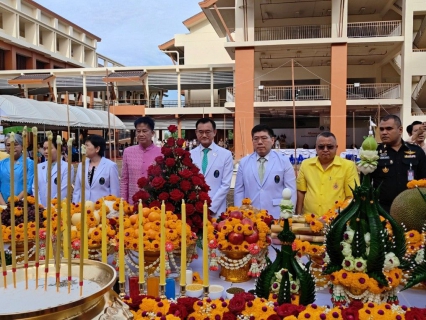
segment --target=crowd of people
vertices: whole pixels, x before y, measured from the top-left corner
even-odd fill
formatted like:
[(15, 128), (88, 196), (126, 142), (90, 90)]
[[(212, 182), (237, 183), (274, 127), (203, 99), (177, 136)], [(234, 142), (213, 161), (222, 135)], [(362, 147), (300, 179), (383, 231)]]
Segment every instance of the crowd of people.
[[(276, 144), (274, 132), (270, 127), (261, 124), (253, 127), (251, 133), (254, 152), (240, 160), (234, 190), (234, 206), (240, 206), (244, 198), (250, 198), (254, 207), (266, 209), (274, 218), (279, 218), (283, 188), (289, 188), (292, 192), (292, 198), (297, 214), (312, 213), (320, 215), (327, 211), (337, 200), (344, 200), (352, 196), (352, 190), (360, 181), (355, 163), (337, 156), (338, 144), (334, 134), (325, 130), (317, 136), (315, 148), (317, 153), (316, 157), (308, 159), (301, 164), (297, 177), (294, 168), (286, 155), (271, 150)], [(85, 141), (86, 150), (85, 181), (85, 199), (93, 201), (110, 194), (117, 195), (132, 204), (132, 197), (138, 190), (137, 179), (148, 176), (148, 167), (155, 162), (156, 157), (162, 156), (161, 147), (153, 143), (155, 121), (149, 117), (141, 117), (134, 122), (137, 144), (126, 148), (123, 153), (121, 179), (116, 163), (104, 157), (106, 146), (105, 139), (97, 135), (89, 135)], [(381, 186), (379, 194), (379, 202), (388, 212), (394, 198), (405, 189), (409, 180), (426, 178), (426, 156), (424, 150), (424, 135), (425, 127), (423, 123), (414, 123), (407, 130), (411, 136), (411, 141), (403, 141), (401, 120), (397, 116), (388, 115), (381, 119), (379, 126), (381, 142), (377, 149), (379, 156), (377, 169), (371, 174), (372, 182), (375, 187)], [(215, 216), (221, 213), (226, 209), (226, 199), (230, 189), (234, 164), (232, 153), (225, 148), (226, 141), (220, 139), (217, 145), (214, 141), (217, 133), (215, 122), (209, 118), (201, 118), (196, 123), (196, 143), (185, 145), (190, 151), (192, 160), (199, 168), (210, 188), (209, 194), (212, 200), (210, 209)], [(23, 141), (20, 135), (16, 133), (14, 150), (10, 149), (10, 135), (5, 140), (7, 153), (14, 158), (15, 195), (22, 198), (24, 187), (30, 195), (35, 191), (34, 184), (37, 182), (40, 202), (46, 206), (48, 197), (55, 198), (57, 194), (57, 184), (61, 183), (61, 196), (65, 198), (67, 189), (67, 174), (74, 176), (74, 171), (68, 172), (65, 160), (58, 157), (56, 141), (52, 141), (52, 152), (48, 153), (48, 140), (44, 142), (37, 156), (51, 157), (51, 170), (49, 174), (46, 162), (38, 163), (38, 181), (34, 181), (34, 162), (29, 158), (23, 159)], [(6, 204), (10, 195), (10, 157), (0, 161), (0, 204)], [(72, 201), (77, 202), (81, 201), (82, 183), (82, 164), (79, 163), (75, 177)], [(25, 160), (27, 164), (27, 185), (23, 186), (23, 164)], [(61, 181), (57, 181), (57, 161), (61, 161)], [(50, 173), (52, 183), (51, 194), (47, 194), (47, 182)]]

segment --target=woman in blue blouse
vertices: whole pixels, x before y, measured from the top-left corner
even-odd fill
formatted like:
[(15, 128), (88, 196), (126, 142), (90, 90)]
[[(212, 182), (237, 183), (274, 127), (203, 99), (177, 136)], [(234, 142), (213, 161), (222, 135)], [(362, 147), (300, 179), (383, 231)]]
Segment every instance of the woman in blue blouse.
[[(7, 154), (8, 152), (11, 158), (13, 156), (15, 161), (14, 166), (14, 195), (21, 199), (23, 198), (24, 191), (23, 178), (23, 161), (24, 161), (22, 152), (23, 150), (23, 143), (22, 136), (18, 134), (15, 134), (15, 150), (10, 150), (10, 140), (9, 142), (10, 135), (8, 134), (5, 141)], [(10, 196), (10, 157), (0, 161), (0, 204), (5, 205), (8, 200)], [(33, 194), (32, 193), (32, 186), (34, 177), (34, 173), (33, 162), (30, 158), (27, 158), (27, 185), (25, 186), (29, 195)]]

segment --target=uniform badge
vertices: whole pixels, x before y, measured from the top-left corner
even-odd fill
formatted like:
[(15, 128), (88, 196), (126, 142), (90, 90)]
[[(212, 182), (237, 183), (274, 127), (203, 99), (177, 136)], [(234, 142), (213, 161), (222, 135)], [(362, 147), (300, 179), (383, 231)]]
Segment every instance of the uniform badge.
[(105, 183), (105, 180), (102, 176), (99, 180), (99, 184), (102, 185), (106, 184)]
[(214, 173), (214, 177), (217, 178), (218, 178), (220, 173), (219, 170), (215, 170)]
[(415, 151), (409, 150), (410, 151), (405, 151), (403, 152), (409, 155), (412, 155), (416, 153)]
[(390, 164), (393, 164), (393, 160), (390, 160)]
[(385, 167), (382, 169), (383, 173), (388, 173), (389, 171), (390, 170), (386, 167)]
[(337, 190), (338, 188), (337, 182), (333, 185), (333, 189)]
[(43, 171), (45, 168), (45, 166), (42, 166)]
[(57, 186), (57, 176), (54, 180), (54, 182)]
[(275, 183), (277, 183), (277, 185), (280, 181), (280, 176), (278, 175), (277, 174), (274, 178)]

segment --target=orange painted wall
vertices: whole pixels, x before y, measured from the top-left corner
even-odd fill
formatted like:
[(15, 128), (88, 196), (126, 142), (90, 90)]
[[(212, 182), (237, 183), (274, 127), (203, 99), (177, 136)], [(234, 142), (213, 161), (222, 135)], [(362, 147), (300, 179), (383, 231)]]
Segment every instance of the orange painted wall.
[(254, 125), (254, 50), (253, 46), (248, 48), (235, 48), (235, 77), (234, 81), (235, 87), (235, 110), (234, 133), (234, 138), (235, 158), (240, 159), (253, 151), (250, 131)]
[(143, 105), (122, 105), (118, 106), (111, 106), (110, 108), (110, 112), (118, 116), (123, 116), (127, 115), (132, 116), (144, 116), (145, 114), (145, 106)]
[(347, 116), (346, 99), (347, 71), (347, 44), (332, 44), (331, 49), (331, 113), (330, 130), (335, 134), (339, 148), (339, 152), (346, 150), (346, 118)]

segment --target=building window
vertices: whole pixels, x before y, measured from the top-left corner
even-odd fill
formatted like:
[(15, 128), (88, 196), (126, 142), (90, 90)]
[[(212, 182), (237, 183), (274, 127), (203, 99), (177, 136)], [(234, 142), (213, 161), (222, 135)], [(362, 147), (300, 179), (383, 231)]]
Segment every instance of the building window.
[(23, 38), (25, 38), (25, 23), (20, 22), (19, 25), (19, 36)]
[(3, 13), (0, 12), (0, 28), (3, 29)]
[(47, 63), (41, 62), (43, 61), (36, 60), (36, 69), (44, 69), (46, 64)]
[(39, 31), (39, 45), (43, 45), (43, 35), (42, 31)]
[(5, 70), (5, 51), (0, 49), (0, 70)]
[(59, 38), (56, 38), (56, 51), (58, 51), (59, 53), (60, 49), (60, 43)]
[(16, 57), (16, 69), (19, 70), (23, 70), (27, 69), (27, 64), (26, 66), (27, 58), (27, 57), (17, 54)]

